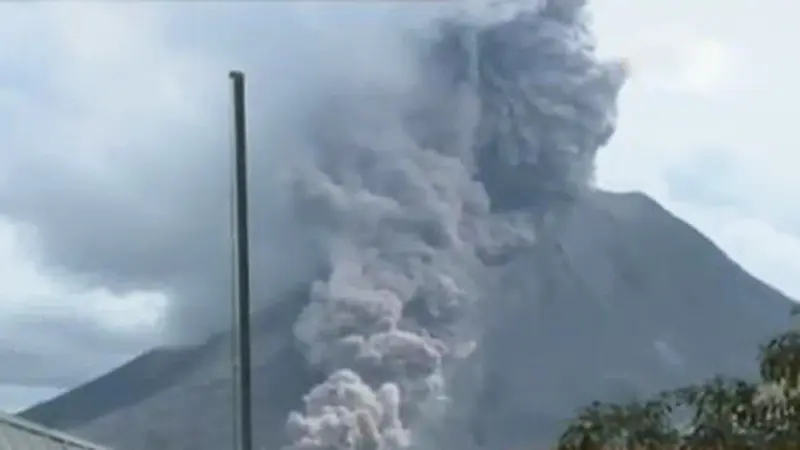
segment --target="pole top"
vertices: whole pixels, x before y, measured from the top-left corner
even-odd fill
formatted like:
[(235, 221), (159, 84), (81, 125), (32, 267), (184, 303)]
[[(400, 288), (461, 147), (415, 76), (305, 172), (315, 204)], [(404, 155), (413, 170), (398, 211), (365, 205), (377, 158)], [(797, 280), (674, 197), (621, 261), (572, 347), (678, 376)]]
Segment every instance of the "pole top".
[(230, 71), (229, 72), (229, 78), (234, 79), (242, 79), (244, 78), (244, 74), (242, 71), (238, 70), (232, 70)]

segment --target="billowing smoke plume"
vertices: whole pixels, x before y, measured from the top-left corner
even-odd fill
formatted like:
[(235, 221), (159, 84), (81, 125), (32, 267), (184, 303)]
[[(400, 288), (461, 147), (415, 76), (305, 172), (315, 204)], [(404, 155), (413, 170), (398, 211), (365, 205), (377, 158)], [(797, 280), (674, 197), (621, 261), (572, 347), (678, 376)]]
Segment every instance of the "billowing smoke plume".
[(401, 449), (411, 447), (414, 420), (437, 409), (436, 403), (447, 396), (446, 369), (457, 359), (468, 355), (479, 335), (474, 315), (476, 301), (501, 301), (483, 296), (479, 286), (493, 255), (509, 246), (533, 245), (543, 217), (585, 190), (591, 178), (595, 153), (612, 135), (615, 119), (615, 98), (626, 76), (622, 64), (601, 64), (594, 58), (581, 1), (552, 0), (527, 3), (525, 8), (484, 9), (480, 14), (464, 14), (441, 21), (435, 38), (422, 42), (426, 49), (418, 84), (403, 90), (370, 85), (325, 98), (308, 128), (314, 130), (307, 143), (315, 150), (313, 162), (298, 169), (295, 181), (298, 215), (318, 225), (321, 248), (327, 256), (329, 275), (313, 284), (311, 302), (295, 326), (296, 337), (311, 363), (330, 375), (305, 397), (305, 411), (290, 414), (287, 427), (292, 443), (286, 450), (341, 449)]

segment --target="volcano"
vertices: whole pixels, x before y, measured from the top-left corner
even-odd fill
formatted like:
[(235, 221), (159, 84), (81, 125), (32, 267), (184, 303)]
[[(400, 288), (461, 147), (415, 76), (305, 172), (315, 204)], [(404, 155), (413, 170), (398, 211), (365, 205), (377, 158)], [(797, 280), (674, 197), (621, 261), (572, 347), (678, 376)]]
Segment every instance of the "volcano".
[[(507, 449), (549, 444), (577, 408), (593, 400), (626, 400), (719, 374), (752, 375), (756, 345), (787, 324), (791, 300), (750, 276), (699, 233), (642, 194), (601, 192), (591, 185), (595, 156), (613, 135), (617, 119), (616, 98), (627, 76), (625, 63), (597, 59), (583, 1), (545, 0), (443, 17), (425, 35), (408, 38), (419, 63), (412, 83), (354, 83), (322, 96), (306, 119), (302, 142), (309, 157), (288, 169), (293, 221), (303, 226), (323, 273), (291, 292), (277, 293), (270, 306), (254, 313), (253, 378), (257, 446), (269, 450)], [(24, 412), (22, 416), (121, 450), (160, 448), (215, 450), (232, 444), (231, 419), (230, 335), (222, 332), (199, 346), (157, 349), (96, 380)]]
[[(577, 408), (599, 398), (622, 401), (720, 374), (754, 375), (756, 346), (771, 334), (787, 326), (791, 300), (745, 272), (704, 236), (644, 195), (596, 192), (572, 206), (565, 226), (549, 241), (528, 254), (509, 255), (508, 265), (528, 274), (528, 285), (518, 287), (520, 295), (544, 300), (515, 303), (513, 308), (498, 311), (481, 351), (473, 352), (474, 370), (463, 369), (452, 399), (466, 406), (447, 426), (454, 448), (506, 449), (553, 439)], [(231, 411), (230, 336), (225, 333), (198, 347), (154, 350), (103, 376), (63, 395), (25, 411), (21, 416), (120, 449), (151, 449), (155, 443), (173, 449), (219, 449), (232, 443)], [(288, 412), (301, 406), (303, 394), (324, 376), (309, 368), (293, 341), (292, 326), (309, 298), (302, 288), (254, 316), (254, 415), (258, 448), (273, 449), (285, 444), (284, 422)]]

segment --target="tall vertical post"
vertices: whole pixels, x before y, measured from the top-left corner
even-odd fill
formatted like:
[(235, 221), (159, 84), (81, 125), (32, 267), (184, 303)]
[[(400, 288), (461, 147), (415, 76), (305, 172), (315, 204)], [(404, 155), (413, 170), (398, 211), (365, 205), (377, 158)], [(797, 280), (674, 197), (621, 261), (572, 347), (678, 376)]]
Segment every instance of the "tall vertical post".
[(248, 200), (245, 98), (245, 86), (244, 73), (232, 70), (229, 74), (232, 83), (233, 103), (234, 159), (234, 179), (235, 263), (235, 297), (233, 303), (235, 326), (234, 366), (235, 438), (236, 450), (252, 450), (251, 364), (250, 307), (249, 243), (248, 226)]

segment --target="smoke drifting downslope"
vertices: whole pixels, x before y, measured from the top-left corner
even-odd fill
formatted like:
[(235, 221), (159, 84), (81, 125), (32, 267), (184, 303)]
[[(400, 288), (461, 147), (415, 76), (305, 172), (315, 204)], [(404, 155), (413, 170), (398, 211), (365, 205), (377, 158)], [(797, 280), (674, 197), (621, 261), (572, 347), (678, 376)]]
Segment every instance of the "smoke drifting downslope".
[(442, 19), (435, 37), (422, 43), (427, 49), (417, 82), (399, 89), (376, 86), (359, 86), (359, 91), (325, 97), (309, 122), (307, 142), (315, 157), (298, 167), (294, 183), (297, 212), (302, 221), (315, 224), (318, 248), (326, 257), (329, 273), (313, 285), (311, 302), (293, 328), (310, 364), (330, 375), (305, 397), (305, 411), (290, 414), (287, 428), (293, 443), (285, 450), (338, 449), (400, 449), (412, 446), (415, 419), (434, 416), (447, 395), (446, 373), (475, 346), (481, 330), (475, 318), (477, 301), (503, 301), (503, 292), (484, 292), (491, 257), (500, 248), (533, 245), (541, 227), (563, 202), (582, 194), (591, 179), (595, 153), (612, 136), (615, 120), (615, 98), (625, 79), (624, 65), (596, 61), (581, 1), (555, 0), (505, 5), (501, 15), (492, 8)]
[[(253, 316), (253, 398), (256, 446), (265, 449), (378, 449), (417, 448), (506, 450), (548, 444), (578, 407), (596, 399), (620, 400), (698, 381), (717, 373), (746, 375), (752, 364), (750, 350), (783, 323), (790, 300), (752, 278), (701, 235), (644, 196), (588, 192), (594, 156), (614, 131), (615, 99), (627, 72), (623, 64), (596, 61), (581, 1), (555, 0), (548, 2), (520, 2), (444, 17), (430, 28), (428, 10), (413, 21), (422, 32), (396, 40), (397, 25), (365, 18), (343, 30), (325, 5), (362, 11), (375, 3), (279, 3), (314, 15), (324, 26), (305, 27), (247, 4), (253, 34), (239, 33), (248, 21), (235, 16), (237, 42), (223, 53), (243, 52), (248, 41), (273, 71), (244, 66), (243, 71), (265, 75), (252, 96), (254, 145), (282, 152), (254, 151), (254, 300), (268, 306)], [(218, 450), (230, 444), (230, 332), (199, 347), (138, 359), (92, 383), (24, 413), (29, 418), (115, 448), (131, 450), (160, 448)], [(169, 260), (154, 265), (154, 248), (214, 267), (189, 270), (177, 285), (171, 328), (179, 334), (207, 335), (207, 323), (219, 324), (223, 315), (225, 244), (218, 253), (193, 251), (225, 233), (220, 220), (218, 233), (186, 234), (184, 227), (149, 246), (128, 238), (124, 246), (147, 256), (147, 270), (184, 267)], [(224, 189), (203, 179), (204, 190), (181, 189), (180, 205)], [(129, 224), (115, 239), (144, 227), (112, 208), (108, 218)], [(86, 258), (92, 268), (116, 273), (128, 265)], [(320, 256), (327, 270), (315, 283), (306, 270)], [(309, 281), (285, 296), (279, 286), (288, 279)], [(191, 157), (211, 174), (221, 161)], [(289, 175), (291, 196), (285, 199), (277, 175)], [(146, 178), (159, 195), (141, 197), (163, 199), (164, 187)], [(724, 307), (726, 320), (708, 328)], [(221, 218), (225, 203), (221, 196), (214, 203)], [(159, 213), (179, 210), (157, 202)], [(405, 3), (397, 8), (407, 12), (420, 3)], [(75, 244), (83, 257), (93, 247)], [(170, 173), (164, 179), (195, 180)], [(209, 215), (197, 215), (203, 229)], [(152, 380), (143, 391), (139, 378)], [(119, 399), (118, 392), (140, 393)], [(140, 207), (134, 215), (150, 218)]]

